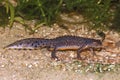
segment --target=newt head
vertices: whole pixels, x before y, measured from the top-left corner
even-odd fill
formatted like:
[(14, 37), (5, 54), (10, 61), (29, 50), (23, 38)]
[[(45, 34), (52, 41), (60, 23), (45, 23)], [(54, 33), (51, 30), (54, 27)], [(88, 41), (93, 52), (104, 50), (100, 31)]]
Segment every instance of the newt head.
[(102, 46), (102, 42), (100, 41), (95, 41), (97, 42), (93, 42), (92, 47), (95, 48), (100, 48)]
[(102, 42), (99, 40), (93, 40), (95, 41), (91, 41), (87, 43), (86, 48), (93, 48), (97, 49), (98, 48), (102, 48)]

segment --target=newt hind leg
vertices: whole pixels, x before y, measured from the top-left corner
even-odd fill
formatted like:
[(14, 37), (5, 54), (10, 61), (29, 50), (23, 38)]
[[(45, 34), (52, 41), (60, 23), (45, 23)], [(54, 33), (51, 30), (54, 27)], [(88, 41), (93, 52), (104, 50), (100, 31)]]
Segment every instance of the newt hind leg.
[(59, 60), (57, 56), (56, 57), (56, 53), (57, 51), (55, 47), (52, 51), (51, 56), (51, 58), (55, 60)]
[(77, 59), (82, 60), (82, 58), (80, 54), (81, 54), (82, 50), (82, 48), (79, 48), (77, 51)]

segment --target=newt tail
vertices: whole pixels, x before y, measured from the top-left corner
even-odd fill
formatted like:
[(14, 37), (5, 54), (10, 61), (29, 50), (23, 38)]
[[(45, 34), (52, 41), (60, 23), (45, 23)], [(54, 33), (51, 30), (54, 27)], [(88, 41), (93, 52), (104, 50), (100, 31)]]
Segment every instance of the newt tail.
[(48, 42), (49, 44), (49, 39), (37, 38), (25, 38), (27, 39), (22, 39), (17, 41), (13, 43), (8, 45), (5, 47), (3, 48), (10, 49), (35, 49), (45, 47), (49, 45)]
[(62, 37), (57, 37), (52, 39), (36, 38), (28, 38), (20, 40), (17, 41), (5, 47), (7, 49), (33, 49), (46, 48), (51, 51), (52, 51), (51, 56), (52, 58), (56, 59), (56, 58), (58, 59), (57, 55), (56, 57), (56, 53), (57, 51), (70, 50), (76, 50), (77, 52), (77, 57), (78, 59), (82, 59), (80, 55), (81, 52), (86, 49), (90, 50), (93, 54), (95, 54), (94, 51), (94, 49), (100, 48), (102, 47), (102, 43), (101, 40), (94, 39), (81, 37), (75, 36), (60, 36)]

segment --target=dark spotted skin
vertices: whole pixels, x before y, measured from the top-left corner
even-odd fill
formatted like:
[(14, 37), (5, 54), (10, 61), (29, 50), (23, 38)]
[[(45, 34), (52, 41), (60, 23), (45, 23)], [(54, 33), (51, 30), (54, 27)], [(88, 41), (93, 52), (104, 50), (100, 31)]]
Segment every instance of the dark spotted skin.
[(51, 56), (51, 57), (55, 59), (57, 58), (56, 53), (57, 51), (68, 50), (76, 50), (77, 52), (77, 58), (80, 59), (81, 59), (81, 58), (80, 54), (83, 50), (88, 49), (94, 54), (95, 54), (94, 51), (94, 49), (101, 48), (102, 46), (102, 42), (100, 40), (88, 38), (81, 37), (75, 36), (60, 36), (62, 37), (57, 37), (52, 39), (36, 38), (30, 38), (19, 40), (5, 47), (5, 48), (10, 49), (35, 49), (42, 48), (46, 48), (51, 51), (52, 51)]

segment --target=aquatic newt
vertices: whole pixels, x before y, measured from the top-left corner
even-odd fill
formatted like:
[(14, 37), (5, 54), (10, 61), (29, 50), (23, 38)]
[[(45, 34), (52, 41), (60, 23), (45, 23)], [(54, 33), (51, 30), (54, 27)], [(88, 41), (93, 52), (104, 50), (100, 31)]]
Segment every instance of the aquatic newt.
[(89, 50), (94, 54), (92, 55), (96, 54), (94, 52), (95, 49), (97, 49), (101, 48), (102, 44), (102, 41), (97, 39), (88, 38), (76, 36), (65, 35), (67, 36), (62, 36), (51, 39), (37, 38), (28, 38), (20, 40), (17, 41), (11, 44), (10, 44), (4, 48), (11, 49), (35, 49), (42, 48), (46, 48), (51, 51), (52, 51), (51, 56), (52, 58), (57, 59), (59, 58), (56, 56), (56, 52), (58, 51), (69, 50), (76, 50), (77, 52), (77, 57), (78, 59), (82, 59), (80, 55), (80, 53), (84, 50), (88, 49)]

